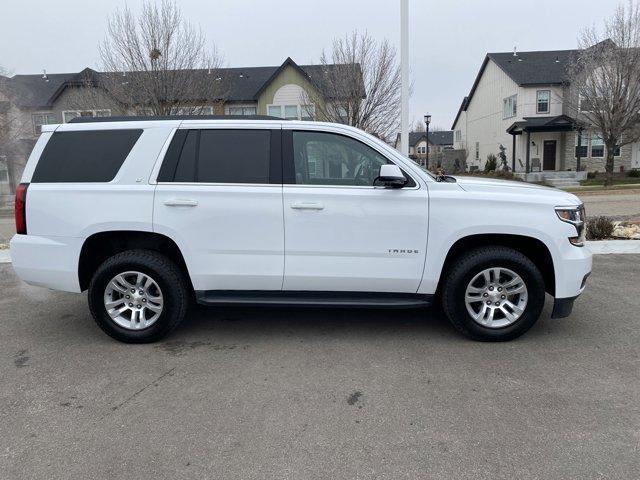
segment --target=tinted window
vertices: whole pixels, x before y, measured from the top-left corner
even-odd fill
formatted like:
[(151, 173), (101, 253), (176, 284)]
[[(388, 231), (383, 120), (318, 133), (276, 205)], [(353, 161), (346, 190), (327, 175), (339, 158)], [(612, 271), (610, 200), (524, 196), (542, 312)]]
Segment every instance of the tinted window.
[[(380, 166), (389, 163), (388, 159), (368, 146), (354, 139), (344, 136), (330, 133), (293, 131), (293, 148), (295, 175), (295, 183), (301, 184), (360, 186), (374, 186), (375, 181), (379, 174)], [(407, 175), (409, 182), (407, 186), (415, 185)]]
[(194, 182), (195, 180), (197, 154), (198, 130), (190, 130), (188, 133), (180, 154), (178, 164), (175, 173), (174, 181), (179, 182)]
[(269, 183), (270, 144), (271, 132), (267, 130), (201, 130), (198, 150), (197, 171), (197, 181), (213, 183)]
[(130, 130), (108, 130), (65, 132), (58, 132), (54, 133), (44, 149), (33, 175), (32, 182), (109, 182), (114, 178), (129, 153), (142, 133), (141, 129)]

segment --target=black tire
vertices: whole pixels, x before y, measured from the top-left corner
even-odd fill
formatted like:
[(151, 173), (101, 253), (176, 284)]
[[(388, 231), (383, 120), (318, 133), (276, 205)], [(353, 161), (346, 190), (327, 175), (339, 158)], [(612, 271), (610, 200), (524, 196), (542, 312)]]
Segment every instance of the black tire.
[[(507, 341), (517, 338), (529, 330), (538, 319), (544, 306), (545, 294), (544, 280), (539, 270), (530, 259), (517, 251), (506, 247), (496, 246), (488, 246), (472, 250), (456, 259), (446, 274), (442, 290), (442, 303), (445, 313), (455, 328), (465, 335), (475, 340), (484, 341)], [(477, 323), (468, 312), (465, 302), (465, 294), (467, 286), (475, 276), (484, 270), (492, 267), (499, 267), (508, 269), (519, 275), (526, 285), (528, 296), (527, 304), (521, 316), (512, 324), (499, 328), (490, 328)]]
[[(190, 289), (180, 268), (168, 258), (161, 254), (147, 250), (129, 250), (117, 254), (109, 258), (98, 267), (91, 280), (88, 291), (88, 302), (91, 313), (99, 327), (106, 333), (115, 339), (127, 343), (149, 343), (159, 340), (177, 327), (184, 318), (190, 301)], [(131, 330), (118, 325), (109, 315), (104, 303), (105, 290), (109, 282), (117, 275), (127, 271), (137, 271), (149, 276), (158, 284), (163, 296), (163, 308), (157, 320), (148, 327), (140, 330)]]

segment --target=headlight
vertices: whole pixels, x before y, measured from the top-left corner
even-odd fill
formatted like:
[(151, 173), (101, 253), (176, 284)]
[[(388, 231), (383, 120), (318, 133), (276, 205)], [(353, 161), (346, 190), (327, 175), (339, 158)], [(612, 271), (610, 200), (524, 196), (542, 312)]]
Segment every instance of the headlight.
[(564, 207), (556, 207), (555, 210), (559, 219), (567, 223), (573, 224), (576, 229), (577, 236), (573, 237), (569, 237), (569, 241), (574, 245), (580, 247), (584, 246), (586, 231), (586, 221), (584, 205), (578, 205), (580, 206)]

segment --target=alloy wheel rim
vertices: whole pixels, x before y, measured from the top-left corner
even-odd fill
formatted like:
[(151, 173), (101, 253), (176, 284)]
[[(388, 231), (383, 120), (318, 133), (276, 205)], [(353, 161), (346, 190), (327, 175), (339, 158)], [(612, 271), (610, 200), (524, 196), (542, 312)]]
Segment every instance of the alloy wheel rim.
[(501, 267), (493, 267), (483, 270), (474, 276), (467, 286), (465, 293), (465, 303), (468, 313), (476, 323), (488, 328), (503, 328), (514, 323), (521, 317), (525, 310), (528, 302), (528, 291), (524, 280), (516, 273), (509, 269)]
[(121, 327), (130, 330), (139, 330), (147, 328), (154, 324), (162, 314), (164, 302), (163, 294), (157, 282), (147, 274), (136, 271), (127, 271), (116, 275), (107, 284), (104, 294), (104, 306), (108, 314), (115, 323)]

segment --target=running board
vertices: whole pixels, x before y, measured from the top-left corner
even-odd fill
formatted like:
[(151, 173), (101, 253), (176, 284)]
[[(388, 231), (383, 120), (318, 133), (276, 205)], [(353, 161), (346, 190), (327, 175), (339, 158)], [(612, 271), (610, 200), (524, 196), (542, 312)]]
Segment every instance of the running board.
[(415, 308), (431, 306), (434, 295), (395, 293), (367, 292), (328, 292), (306, 291), (226, 291), (212, 290), (210, 291), (196, 291), (196, 299), (199, 304), (206, 305), (238, 305), (271, 306), (324, 307), (359, 308)]

